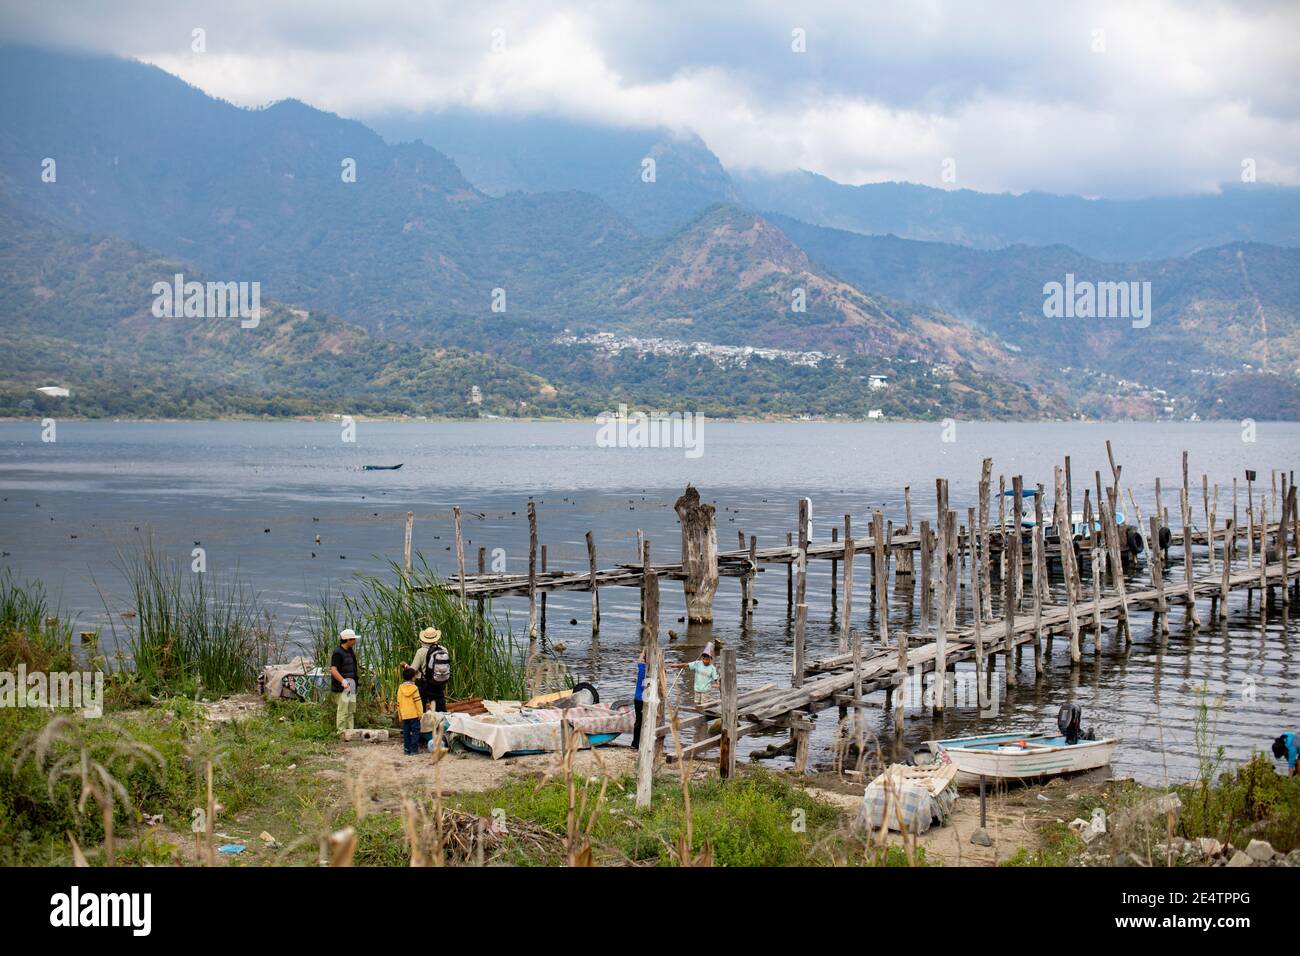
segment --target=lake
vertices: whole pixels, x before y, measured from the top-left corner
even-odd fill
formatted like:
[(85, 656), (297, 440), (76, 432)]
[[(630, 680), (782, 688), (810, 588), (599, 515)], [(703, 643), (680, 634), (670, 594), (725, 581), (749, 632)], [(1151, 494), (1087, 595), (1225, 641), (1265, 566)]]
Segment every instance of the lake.
[[(58, 422), (55, 442), (43, 442), (37, 422), (0, 422), (0, 565), (22, 579), (42, 581), (64, 615), (93, 628), (125, 606), (118, 556), (145, 538), (187, 563), (196, 541), (206, 550), (208, 572), (235, 573), (256, 589), (281, 626), (301, 633), (321, 592), (348, 588), (356, 572), (379, 572), (401, 556), (405, 512), (415, 512), (414, 546), (443, 574), (454, 570), (451, 507), (462, 506), (469, 564), (483, 546), (512, 572), (527, 570), (526, 499), (534, 497), (551, 569), (585, 569), (585, 533), (594, 532), (601, 566), (636, 560), (637, 529), (644, 531), (660, 561), (679, 557), (680, 537), (672, 504), (689, 481), (716, 507), (719, 546), (734, 549), (739, 530), (773, 546), (795, 529), (799, 496), (812, 497), (814, 538), (825, 541), (848, 513), (862, 530), (877, 507), (902, 525), (904, 485), (911, 485), (915, 520), (935, 516), (934, 478), (949, 478), (951, 506), (962, 514), (975, 503), (981, 459), (994, 458), (994, 472), (1052, 486), (1052, 467), (1071, 454), (1077, 506), (1096, 469), (1110, 476), (1104, 443), (1109, 438), (1144, 516), (1151, 513), (1157, 475), (1176, 517), (1182, 450), (1190, 451), (1195, 522), (1201, 526), (1200, 474), (1220, 485), (1219, 519), (1232, 514), (1232, 478), (1237, 477), (1244, 522), (1245, 468), (1259, 471), (1256, 492), (1269, 491), (1270, 469), (1296, 467), (1300, 424), (1260, 422), (1253, 436), (1238, 423), (1008, 424), (780, 423), (705, 423), (700, 457), (673, 448), (599, 448), (595, 423), (508, 422), (438, 423), (357, 422), (351, 443), (338, 422), (127, 423)], [(1053, 728), (1058, 704), (1072, 699), (1084, 708), (1084, 725), (1123, 739), (1113, 770), (1152, 784), (1196, 775), (1195, 715), (1202, 693), (1209, 702), (1215, 740), (1230, 763), (1244, 760), (1282, 731), (1300, 729), (1295, 677), (1300, 671), (1300, 630), (1278, 608), (1261, 617), (1258, 598), (1237, 594), (1228, 624), (1186, 633), (1181, 609), (1174, 609), (1165, 648), (1151, 638), (1149, 613), (1135, 614), (1131, 648), (1118, 647), (1108, 625), (1100, 656), (1086, 639), (1083, 663), (1072, 668), (1064, 642), (1057, 640), (1043, 680), (1035, 683), (1030, 653), (996, 717), (979, 720), (970, 708), (956, 708), (938, 723), (919, 710), (909, 713), (906, 743), (967, 732)], [(635, 589), (602, 590), (602, 631), (597, 645), (590, 639), (589, 594), (569, 591), (549, 597), (547, 634), (577, 677), (594, 681), (608, 700), (631, 692), (639, 607)], [(714, 634), (737, 647), (740, 689), (789, 680), (792, 627), (786, 609), (784, 568), (771, 566), (757, 578), (755, 628), (741, 632), (738, 580), (723, 578), (715, 605)], [(808, 575), (808, 659), (836, 652), (838, 640), (830, 625), (830, 563), (814, 561)], [(681, 588), (664, 582), (660, 629), (686, 632)], [(835, 723), (834, 709), (821, 714), (814, 737), (814, 760), (827, 760)], [(855, 626), (868, 628), (868, 581), (863, 573), (855, 584)], [(526, 599), (499, 601), (518, 631), (526, 624)], [(867, 720), (886, 741), (892, 736), (882, 712), (871, 710)], [(700, 648), (674, 643), (668, 658), (690, 659)], [(362, 471), (362, 465), (400, 463), (399, 471)], [(895, 605), (890, 614), (901, 625), (913, 609)], [(746, 750), (773, 738), (745, 739)]]

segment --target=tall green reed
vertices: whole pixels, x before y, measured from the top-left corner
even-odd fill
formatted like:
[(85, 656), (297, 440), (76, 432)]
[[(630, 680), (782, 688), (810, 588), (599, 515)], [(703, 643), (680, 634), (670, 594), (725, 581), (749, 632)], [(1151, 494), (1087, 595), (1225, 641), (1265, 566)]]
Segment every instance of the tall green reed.
[(482, 617), (461, 602), (457, 593), (443, 585), (422, 554), (416, 555), (408, 582), (400, 564), (390, 561), (388, 576), (358, 575), (355, 593), (324, 592), (318, 604), (312, 638), (315, 660), (326, 669), (340, 630), (350, 627), (358, 634), (358, 662), (364, 673), (374, 677), (373, 686), (366, 678), (360, 682), (359, 695), (376, 694), (381, 702), (394, 701), (400, 680), (399, 664), (411, 660), (419, 646), (418, 633), (427, 626), (437, 627), (452, 658), (452, 676), (447, 692), (449, 698), (521, 699), (525, 697), (525, 668), (521, 652), (511, 636), (508, 621), (493, 618), (489, 604)]
[[(279, 647), (270, 616), (261, 609), (257, 595), (243, 582), (211, 572), (196, 572), (154, 548), (150, 541), (134, 552), (121, 555), (119, 561), (132, 601), (134, 615), (123, 618), (125, 634), (118, 646), (127, 650), (137, 685), (150, 694), (203, 692), (213, 696), (252, 690), (264, 665), (273, 659)], [(117, 617), (109, 612), (115, 640), (117, 636)]]
[(0, 575), (0, 665), (6, 666), (22, 662), (30, 669), (49, 670), (72, 669), (72, 623), (62, 619), (57, 610), (52, 612), (42, 582), (19, 583), (9, 568)]

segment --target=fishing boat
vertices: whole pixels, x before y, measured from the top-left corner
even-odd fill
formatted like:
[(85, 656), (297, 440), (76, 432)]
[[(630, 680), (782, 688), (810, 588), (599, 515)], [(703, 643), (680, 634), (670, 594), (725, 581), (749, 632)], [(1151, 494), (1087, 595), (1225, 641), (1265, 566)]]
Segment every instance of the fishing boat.
[(1120, 741), (1116, 738), (1097, 739), (1091, 730), (1085, 735), (1081, 729), (1082, 710), (1075, 704), (1064, 704), (1058, 714), (1059, 733), (1028, 735), (1015, 732), (927, 741), (927, 746), (937, 762), (949, 762), (957, 767), (957, 784), (977, 784), (981, 777), (1012, 780), (1023, 780), (1081, 772), (1107, 766)]
[[(1127, 525), (1125, 514), (1117, 509), (1114, 517), (1119, 536), (1120, 551), (1139, 555), (1146, 545), (1139, 528)], [(1091, 534), (1100, 536), (1104, 533), (1099, 515), (1093, 514), (1086, 520), (1083, 511), (1073, 511), (1070, 522), (1072, 539), (1077, 543)], [(1032, 530), (1037, 522), (1036, 489), (1023, 489), (1020, 511), (1020, 525), (1023, 530)], [(1058, 529), (1053, 521), (1052, 509), (1044, 503), (1044, 542), (1053, 547), (1059, 543)], [(1162, 529), (1162, 547), (1168, 547), (1168, 529)], [(1013, 498), (1015, 489), (1004, 491), (1004, 497)]]
[(400, 469), (404, 463), (399, 463), (394, 465), (363, 465), (363, 471), (394, 471)]
[(1107, 766), (1119, 742), (1117, 738), (1094, 740), (1079, 740), (1071, 745), (1063, 735), (1046, 734), (1027, 736), (1016, 733), (932, 740), (926, 743), (937, 761), (950, 760), (957, 768), (958, 785), (978, 784), (980, 777), (1014, 780), (1030, 779), (1074, 773)]

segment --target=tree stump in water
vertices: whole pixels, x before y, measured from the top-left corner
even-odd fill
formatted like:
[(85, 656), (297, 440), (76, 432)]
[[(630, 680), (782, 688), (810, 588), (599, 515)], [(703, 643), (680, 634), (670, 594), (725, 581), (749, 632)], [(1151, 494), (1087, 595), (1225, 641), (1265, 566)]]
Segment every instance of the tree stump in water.
[(674, 505), (681, 525), (682, 535), (682, 563), (685, 576), (684, 588), (689, 624), (711, 624), (713, 617), (713, 600), (719, 580), (715, 509), (712, 505), (702, 504), (697, 489), (690, 485)]

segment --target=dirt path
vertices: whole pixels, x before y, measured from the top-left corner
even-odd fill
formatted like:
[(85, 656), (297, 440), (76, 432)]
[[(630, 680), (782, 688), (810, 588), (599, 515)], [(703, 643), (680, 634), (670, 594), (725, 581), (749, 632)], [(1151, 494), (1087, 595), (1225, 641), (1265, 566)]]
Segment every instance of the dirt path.
[[(933, 827), (917, 839), (917, 846), (925, 849), (926, 864), (945, 866), (995, 866), (1005, 862), (1022, 850), (1032, 854), (1043, 847), (1042, 826), (1055, 822), (1069, 823), (1075, 817), (1079, 801), (1089, 795), (1104, 793), (1115, 781), (1107, 779), (1058, 779), (1040, 785), (1014, 786), (1003, 792), (986, 794), (986, 828), (992, 841), (989, 847), (971, 844), (971, 836), (980, 826), (980, 807), (978, 791), (962, 788), (947, 825)], [(808, 778), (804, 787), (811, 795), (843, 808), (847, 814), (856, 815), (862, 800), (863, 783), (823, 773)], [(889, 835), (890, 844), (902, 846), (902, 836), (892, 830)]]
[[(355, 785), (364, 789), (374, 804), (397, 804), (404, 793), (428, 793), (437, 785), (444, 795), (485, 791), (513, 780), (561, 773), (558, 754), (526, 755), (496, 760), (479, 753), (450, 753), (435, 764), (432, 755), (406, 756), (402, 753), (401, 742), (390, 737), (388, 741), (342, 743), (328, 766), (317, 771), (323, 779), (338, 781), (346, 788)], [(617, 776), (635, 771), (636, 753), (630, 747), (616, 744), (580, 751), (573, 759), (576, 774)]]

